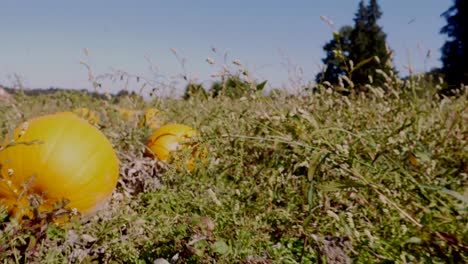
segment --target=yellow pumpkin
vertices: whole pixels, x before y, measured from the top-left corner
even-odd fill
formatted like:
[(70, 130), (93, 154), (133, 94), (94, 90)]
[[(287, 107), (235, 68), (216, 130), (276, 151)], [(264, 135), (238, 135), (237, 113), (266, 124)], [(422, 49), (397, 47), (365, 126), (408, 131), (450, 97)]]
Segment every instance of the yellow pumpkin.
[(39, 210), (50, 210), (56, 202), (66, 199), (70, 201), (67, 206), (83, 214), (93, 213), (103, 205), (116, 186), (119, 174), (119, 163), (115, 152), (110, 142), (97, 128), (70, 112), (62, 112), (32, 119), (24, 123), (14, 131), (13, 135), (5, 140), (0, 151), (0, 203), (5, 205), (9, 210), (11, 214), (20, 217), (24, 215), (30, 215), (28, 198), (34, 195), (42, 197), (43, 202)]
[(129, 109), (121, 108), (117, 108), (117, 110), (125, 121), (135, 121), (137, 119), (138, 115), (138, 111)]
[(73, 111), (73, 113), (74, 113), (88, 121), (90, 124), (95, 125), (99, 125), (100, 121), (99, 118), (96, 113), (87, 108), (78, 108)]
[(160, 119), (157, 117), (161, 114), (160, 113), (157, 109), (153, 108), (149, 108), (144, 112), (144, 116), (143, 114), (140, 119), (139, 126), (140, 128), (145, 127), (147, 127), (151, 129), (156, 129), (160, 127), (161, 125)]
[(155, 157), (160, 160), (167, 162), (174, 152), (180, 151), (185, 148), (192, 148), (192, 157), (187, 161), (185, 163), (186, 168), (191, 172), (194, 168), (195, 158), (200, 158), (200, 154), (197, 150), (196, 144), (189, 142), (196, 137), (197, 133), (194, 129), (188, 126), (180, 124), (169, 124), (161, 127), (155, 131), (153, 135), (150, 136), (146, 144), (147, 148), (146, 155)]

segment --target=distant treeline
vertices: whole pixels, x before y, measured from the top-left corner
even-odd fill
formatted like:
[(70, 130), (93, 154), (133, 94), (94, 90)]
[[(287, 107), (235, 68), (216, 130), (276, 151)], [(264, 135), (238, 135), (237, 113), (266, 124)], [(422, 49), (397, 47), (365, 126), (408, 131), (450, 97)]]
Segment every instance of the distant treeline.
[[(321, 60), (326, 65), (316, 77), (316, 83), (352, 90), (363, 90), (368, 85), (385, 88), (390, 80), (400, 75), (393, 64), (394, 53), (386, 41), (386, 34), (378, 23), (383, 14), (377, 0), (361, 0), (354, 17), (354, 25), (345, 25), (335, 30), (334, 22), (322, 15), (322, 19), (334, 29), (332, 39), (323, 46), (325, 57)], [(447, 22), (439, 32), (447, 36), (446, 41), (441, 49), (441, 60), (443, 64), (441, 68), (434, 68), (424, 75), (432, 74), (434, 79), (440, 84), (443, 93), (450, 93), (463, 85), (468, 85), (468, 36), (466, 28), (468, 21), (468, 0), (453, 0), (453, 5), (441, 15)], [(408, 79), (414, 76), (412, 65), (408, 65)], [(428, 50), (425, 55), (427, 59), (431, 57), (432, 51)], [(440, 83), (438, 79), (443, 79), (445, 83)]]
[[(32, 96), (49, 95), (61, 92), (69, 93), (74, 94), (72, 93), (81, 94), (85, 94), (93, 98), (100, 99), (110, 99), (104, 94), (85, 89), (75, 89), (55, 88), (51, 88), (45, 89), (41, 88), (29, 89), (21, 89), (11, 88), (0, 85), (0, 88), (4, 90), (8, 93), (13, 95), (21, 93), (28, 96)], [(116, 99), (125, 96), (136, 96), (141, 97), (134, 92), (130, 92), (126, 90), (122, 90), (115, 94), (110, 94), (110, 98)]]

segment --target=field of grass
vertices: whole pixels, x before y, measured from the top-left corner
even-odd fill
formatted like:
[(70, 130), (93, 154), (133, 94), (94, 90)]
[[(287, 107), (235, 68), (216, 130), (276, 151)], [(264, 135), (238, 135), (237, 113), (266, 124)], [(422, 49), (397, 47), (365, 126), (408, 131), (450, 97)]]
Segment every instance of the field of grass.
[[(10, 220), (4, 209), (0, 212), (0, 258), (2, 263), (164, 263), (162, 258), (171, 263), (468, 263), (468, 185), (467, 148), (468, 130), (467, 92), (463, 91), (453, 98), (424, 93), (425, 87), (415, 85), (414, 90), (383, 93), (379, 90), (365, 94), (346, 96), (327, 90), (293, 96), (280, 93), (270, 96), (249, 96), (239, 99), (226, 98), (156, 99), (149, 102), (125, 96), (118, 102), (93, 98), (80, 92), (59, 92), (47, 95), (27, 96), (18, 93), (8, 101), (0, 102), (0, 121), (3, 136), (23, 121), (38, 115), (86, 107), (96, 112), (101, 120), (99, 129), (113, 142), (121, 163), (120, 181), (108, 207), (93, 216), (57, 226), (47, 220), (26, 221), (23, 225)], [(163, 123), (182, 123), (198, 129), (202, 143), (209, 151), (206, 165), (198, 161), (193, 172), (181, 171), (175, 163), (166, 164), (143, 157), (145, 140), (152, 131), (123, 120), (115, 111), (116, 105), (139, 110), (154, 107), (161, 111)]]

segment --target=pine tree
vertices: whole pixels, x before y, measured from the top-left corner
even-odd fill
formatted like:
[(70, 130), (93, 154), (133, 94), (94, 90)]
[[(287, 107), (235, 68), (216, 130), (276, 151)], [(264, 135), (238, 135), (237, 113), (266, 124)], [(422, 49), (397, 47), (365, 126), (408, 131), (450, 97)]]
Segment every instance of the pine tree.
[(326, 67), (325, 71), (318, 73), (316, 77), (316, 82), (321, 83), (327, 81), (334, 85), (339, 84), (339, 77), (345, 75), (348, 69), (348, 65), (346, 65), (349, 54), (350, 46), (350, 35), (353, 29), (351, 26), (343, 26), (338, 32), (334, 32), (334, 38), (323, 46), (323, 48), (326, 53), (326, 57), (322, 61)]
[(360, 87), (372, 81), (373, 85), (382, 86), (386, 79), (380, 74), (376, 73), (378, 69), (383, 71), (387, 76), (391, 76), (396, 73), (392, 63), (391, 52), (387, 47), (386, 42), (386, 35), (376, 22), (382, 17), (382, 12), (376, 0), (371, 0), (366, 7), (364, 0), (361, 0), (354, 18), (354, 27), (346, 26), (341, 28), (338, 34), (334, 33), (334, 38), (323, 47), (326, 53), (326, 57), (322, 60), (327, 66), (326, 71), (317, 75), (316, 80), (318, 82), (328, 81), (333, 84), (339, 83), (339, 77), (346, 75), (349, 77), (355, 86)]
[(377, 23), (382, 15), (380, 8), (376, 0), (370, 0), (369, 4), (365, 6), (364, 1), (361, 1), (354, 19), (355, 25), (350, 37), (351, 44), (350, 53), (350, 58), (354, 65), (350, 75), (351, 79), (355, 85), (360, 86), (370, 82), (377, 86), (381, 86), (385, 81), (384, 77), (375, 71), (379, 69), (388, 75), (392, 75), (391, 72), (396, 73), (392, 63), (391, 52), (388, 50), (386, 42), (386, 35)]
[(440, 33), (448, 35), (448, 39), (442, 47), (442, 59), (443, 65), (442, 70), (449, 85), (449, 89), (456, 88), (462, 83), (468, 86), (468, 28), (467, 30), (468, 22), (468, 0), (454, 0), (454, 5), (441, 15), (446, 19), (447, 23), (441, 30)]

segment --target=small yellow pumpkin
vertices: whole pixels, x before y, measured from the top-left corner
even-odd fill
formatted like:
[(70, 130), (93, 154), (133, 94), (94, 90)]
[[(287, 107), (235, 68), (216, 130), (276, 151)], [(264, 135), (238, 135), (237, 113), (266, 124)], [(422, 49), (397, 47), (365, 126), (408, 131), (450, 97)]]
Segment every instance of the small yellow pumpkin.
[(117, 110), (125, 121), (135, 121), (137, 119), (138, 115), (138, 111), (124, 108), (117, 108)]
[(73, 111), (73, 113), (74, 113), (88, 121), (90, 124), (95, 125), (99, 125), (100, 121), (100, 120), (96, 113), (91, 110), (87, 108), (78, 108)]
[(195, 163), (195, 158), (200, 158), (200, 154), (197, 150), (196, 144), (190, 141), (194, 139), (197, 135), (197, 132), (192, 128), (188, 126), (180, 124), (169, 124), (161, 127), (155, 131), (153, 135), (150, 136), (146, 144), (147, 148), (146, 155), (155, 157), (160, 160), (167, 162), (171, 158), (172, 154), (185, 148), (192, 148), (192, 156), (189, 160), (185, 162), (185, 166), (189, 171), (193, 171)]
[(5, 140), (0, 151), (0, 203), (5, 205), (9, 210), (11, 214), (20, 217), (24, 215), (30, 215), (28, 198), (36, 195), (42, 197), (43, 202), (39, 210), (50, 210), (55, 204), (63, 199), (69, 200), (68, 207), (74, 209), (83, 214), (89, 214), (100, 208), (105, 202), (116, 186), (119, 174), (119, 163), (115, 152), (110, 142), (97, 128), (70, 112), (62, 112), (32, 119), (24, 123), (14, 131), (13, 135)]
[(139, 126), (140, 128), (147, 127), (151, 129), (156, 129), (160, 127), (161, 126), (161, 122), (159, 118), (160, 113), (157, 109), (153, 108), (148, 108), (140, 118)]

